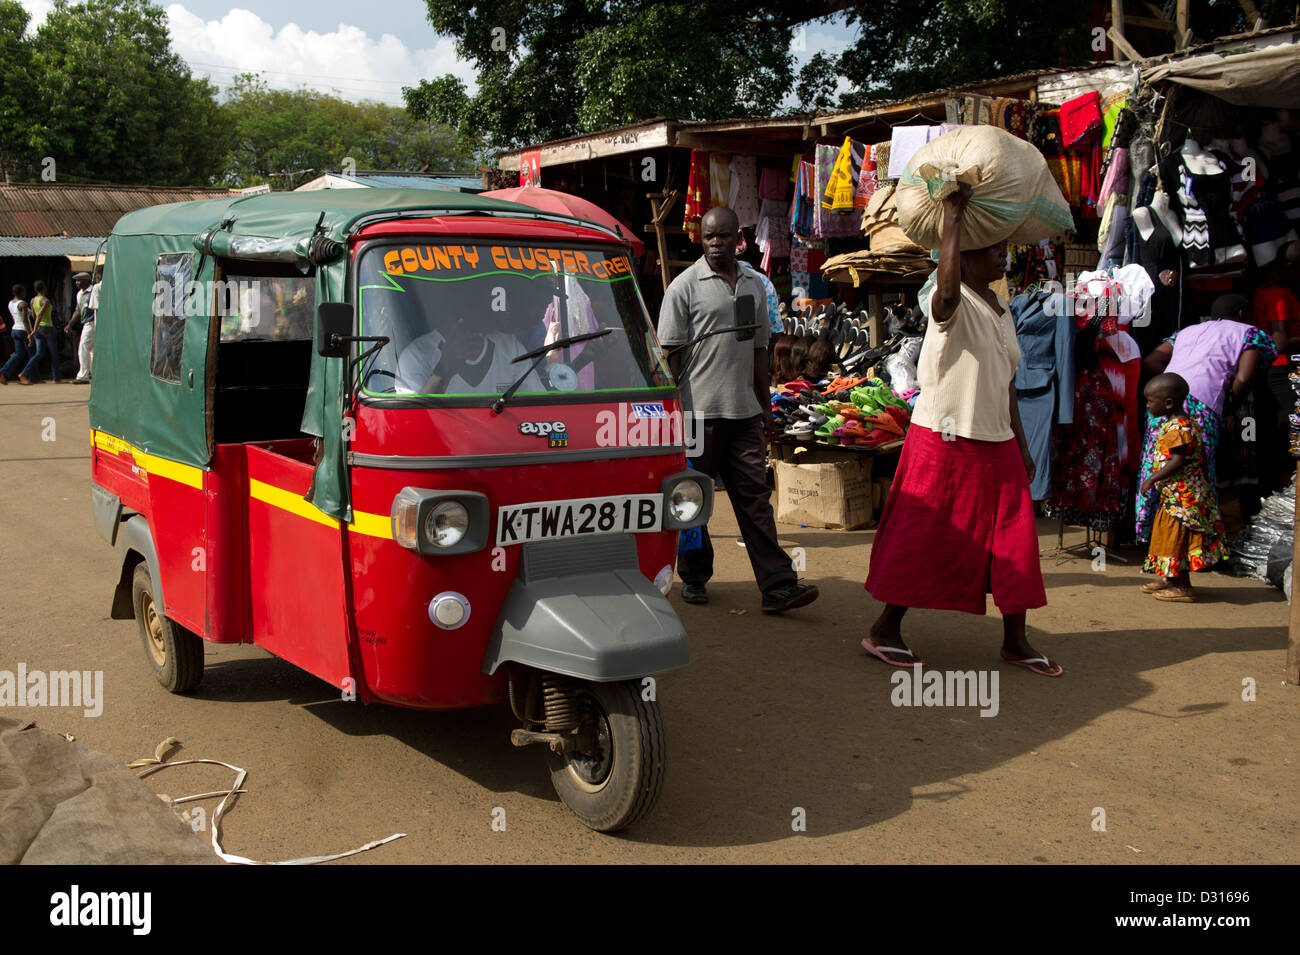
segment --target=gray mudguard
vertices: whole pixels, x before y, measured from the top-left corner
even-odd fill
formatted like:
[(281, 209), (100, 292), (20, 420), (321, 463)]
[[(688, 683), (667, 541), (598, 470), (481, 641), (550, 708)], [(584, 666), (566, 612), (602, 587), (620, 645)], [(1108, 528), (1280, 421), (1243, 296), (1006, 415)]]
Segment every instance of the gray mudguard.
[(135, 616), (132, 604), (131, 582), (135, 565), (140, 561), (131, 557), (133, 551), (139, 554), (146, 564), (153, 582), (159, 613), (165, 613), (166, 604), (156, 551), (147, 521), (141, 515), (133, 515), (123, 522), (117, 534), (117, 548), (122, 560), (121, 572), (110, 614), (110, 619), (131, 619)]
[(588, 539), (524, 543), (519, 576), (512, 584), (485, 655), (483, 671), (493, 674), (502, 663), (515, 662), (549, 672), (600, 682), (622, 681), (684, 667), (690, 660), (686, 633), (667, 599), (647, 580), (637, 567), (635, 543), (630, 535), (613, 535)]

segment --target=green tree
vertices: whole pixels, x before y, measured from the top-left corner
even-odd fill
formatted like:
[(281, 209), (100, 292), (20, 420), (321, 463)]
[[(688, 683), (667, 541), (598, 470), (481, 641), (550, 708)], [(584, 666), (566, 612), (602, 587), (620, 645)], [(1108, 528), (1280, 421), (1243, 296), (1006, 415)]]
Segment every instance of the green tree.
[[(635, 0), (606, 3), (565, 0), (540, 5), (519, 0), (488, 0), (470, 5), (456, 0), (427, 0), (430, 21), (436, 31), (454, 36), (458, 56), (475, 64), (477, 88), (472, 97), (457, 78), (447, 75), (404, 89), (407, 106), (414, 115), (453, 125), (465, 136), (483, 136), (492, 148), (520, 145), (661, 115), (678, 119), (710, 119), (775, 112), (793, 81), (789, 4), (743, 4), (713, 0), (663, 3)], [(824, 12), (827, 5), (812, 3), (812, 10)]]
[(27, 12), (16, 0), (0, 0), (0, 181), (7, 175), (14, 177), (30, 176), (35, 165), (38, 125), (31, 113), (33, 83), (29, 61), (30, 44), (24, 33), (30, 20)]
[(273, 90), (255, 73), (237, 76), (221, 107), (228, 148), (223, 173), (227, 183), (240, 187), (263, 183), (289, 190), (327, 170), (339, 170), (349, 158), (357, 169), (382, 169), (404, 171), (472, 172), (475, 160), (451, 130), (410, 116), (406, 110), (373, 101), (353, 103), (309, 89)]
[(165, 12), (145, 0), (91, 0), (78, 4), (58, 0), (31, 41), (28, 66), (34, 88), (28, 114), (40, 126), (33, 143), (36, 156), (54, 156), (60, 181), (208, 185), (221, 164), (221, 146), (215, 90), (206, 79), (195, 79), (181, 59), (171, 51)]

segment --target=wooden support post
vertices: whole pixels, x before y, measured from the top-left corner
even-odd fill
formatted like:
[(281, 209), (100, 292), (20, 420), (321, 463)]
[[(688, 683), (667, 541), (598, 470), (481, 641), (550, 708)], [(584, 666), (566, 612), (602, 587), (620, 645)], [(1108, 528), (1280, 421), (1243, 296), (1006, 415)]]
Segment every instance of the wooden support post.
[(653, 217), (652, 222), (657, 241), (657, 247), (664, 290), (667, 291), (671, 280), (665, 223), (680, 194), (677, 190), (671, 190), (664, 193), (649, 195)]
[(1107, 34), (1118, 51), (1124, 54), (1124, 56), (1133, 61), (1139, 61), (1144, 58), (1113, 26), (1107, 30)]
[(868, 325), (869, 337), (869, 347), (874, 348), (882, 344), (884, 339), (883, 332), (883, 295), (878, 286), (871, 286), (868, 294), (869, 312), (869, 321)]
[[(1290, 608), (1285, 680), (1292, 686), (1300, 686), (1300, 601), (1296, 592), (1297, 581), (1295, 580), (1293, 567), (1292, 598)], [(1295, 525), (1293, 532), (1293, 547), (1294, 553), (1300, 554), (1300, 494), (1297, 494)], [(1300, 462), (1297, 462), (1296, 471), (1298, 480), (1300, 480)]]
[(1181, 51), (1188, 46), (1190, 37), (1188, 0), (1177, 0), (1175, 17), (1176, 33), (1176, 50)]

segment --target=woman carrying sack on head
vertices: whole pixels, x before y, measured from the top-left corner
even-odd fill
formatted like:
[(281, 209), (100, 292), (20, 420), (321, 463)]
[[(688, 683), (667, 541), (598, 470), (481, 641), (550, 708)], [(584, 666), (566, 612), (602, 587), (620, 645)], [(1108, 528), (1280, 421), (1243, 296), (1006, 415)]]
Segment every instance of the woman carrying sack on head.
[(1047, 604), (1038, 555), (1037, 531), (1029, 487), (1034, 468), (1019, 419), (1014, 380), (1020, 357), (1013, 320), (988, 286), (1005, 273), (1006, 242), (962, 252), (962, 228), (972, 188), (964, 183), (942, 199), (942, 232), (936, 285), (929, 299), (929, 325), (917, 367), (921, 389), (889, 497), (875, 537), (865, 589), (886, 606), (861, 644), (871, 654), (891, 666), (916, 667), (922, 662), (903, 642), (900, 623), (909, 608), (955, 610), (984, 615), (989, 592), (1003, 615), (1002, 659), (1045, 676), (1059, 677), (1064, 669), (1031, 646), (1026, 639), (1026, 611)]

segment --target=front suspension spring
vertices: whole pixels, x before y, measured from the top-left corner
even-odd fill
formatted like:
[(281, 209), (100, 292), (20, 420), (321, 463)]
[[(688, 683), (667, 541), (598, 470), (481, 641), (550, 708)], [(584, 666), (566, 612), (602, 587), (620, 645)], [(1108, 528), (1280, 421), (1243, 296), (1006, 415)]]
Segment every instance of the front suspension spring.
[(546, 729), (551, 732), (566, 732), (578, 727), (581, 716), (571, 681), (563, 677), (548, 676), (543, 678), (542, 699)]

